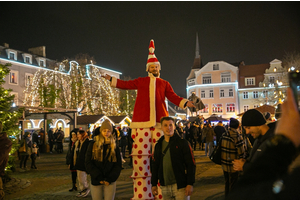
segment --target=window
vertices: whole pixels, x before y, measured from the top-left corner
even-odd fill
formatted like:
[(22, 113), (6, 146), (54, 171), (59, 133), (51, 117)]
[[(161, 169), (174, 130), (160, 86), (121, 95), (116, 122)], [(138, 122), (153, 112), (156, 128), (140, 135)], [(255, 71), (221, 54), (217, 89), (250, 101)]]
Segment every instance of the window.
[(235, 112), (235, 104), (233, 103), (227, 103), (226, 106), (227, 112)]
[(209, 97), (212, 98), (214, 97), (213, 90), (210, 90), (209, 93)]
[(228, 73), (222, 73), (221, 76), (221, 82), (231, 82), (231, 76), (230, 72), (226, 72)]
[(9, 93), (12, 95), (14, 95), (13, 104), (15, 106), (19, 105), (18, 104), (18, 93), (14, 92)]
[(252, 78), (245, 78), (245, 84), (246, 86), (251, 85), (255, 85), (255, 78), (254, 77)]
[(27, 122), (27, 129), (31, 129), (32, 128), (31, 123), (32, 122)]
[(271, 83), (275, 83), (275, 77), (271, 76), (269, 78), (269, 82)]
[(222, 90), (224, 89), (220, 90), (220, 97), (224, 97), (224, 90)]
[(243, 99), (248, 99), (248, 92), (243, 92)]
[(253, 91), (253, 98), (256, 99), (258, 98), (258, 91)]
[(201, 112), (206, 113), (208, 113), (208, 104), (204, 104), (205, 108), (203, 108)]
[(222, 113), (222, 104), (213, 104), (213, 112), (216, 113)]
[(25, 63), (27, 63), (31, 64), (30, 57), (26, 56), (25, 59)]
[(262, 92), (262, 96), (263, 98), (268, 97), (268, 92), (269, 91), (265, 90)]
[(33, 78), (33, 74), (27, 74), (26, 72), (25, 77), (26, 77), (25, 84), (27, 86), (33, 85), (32, 84)]
[(233, 89), (229, 89), (229, 97), (233, 97)]
[(201, 91), (201, 98), (205, 98), (205, 91)]
[(219, 64), (213, 64), (213, 70), (219, 70)]
[(203, 84), (207, 84), (211, 83), (211, 74), (207, 74), (203, 75)]
[(44, 67), (45, 65), (45, 64), (44, 60), (40, 60), (40, 66)]
[(10, 51), (9, 58), (9, 59), (14, 60), (15, 60), (15, 53), (11, 52)]
[(18, 71), (15, 71), (11, 70), (10, 75), (10, 84), (18, 84)]
[(258, 108), (259, 106), (260, 105), (254, 104), (254, 108)]
[(244, 111), (245, 113), (248, 109), (249, 111), (249, 106), (247, 105), (245, 106), (244, 107)]

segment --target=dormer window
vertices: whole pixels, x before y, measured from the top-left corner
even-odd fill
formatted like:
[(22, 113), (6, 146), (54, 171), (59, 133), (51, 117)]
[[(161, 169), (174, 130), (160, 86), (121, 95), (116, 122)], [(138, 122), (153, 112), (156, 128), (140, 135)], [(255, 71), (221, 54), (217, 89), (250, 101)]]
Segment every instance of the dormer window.
[(17, 60), (17, 51), (10, 49), (6, 49), (6, 51), (8, 59), (13, 60)]
[(213, 64), (213, 70), (219, 70), (219, 64)]
[(30, 57), (25, 57), (25, 61), (26, 63), (30, 63)]
[(40, 67), (46, 67), (46, 60), (43, 58), (39, 57), (35, 59), (37, 60), (37, 62)]
[(14, 60), (15, 60), (15, 53), (11, 52), (10, 51), (9, 59)]
[(43, 67), (45, 66), (44, 60), (40, 60), (40, 66), (44, 66)]
[(30, 64), (32, 64), (32, 55), (24, 53), (23, 55), (22, 53), (23, 58), (25, 63)]

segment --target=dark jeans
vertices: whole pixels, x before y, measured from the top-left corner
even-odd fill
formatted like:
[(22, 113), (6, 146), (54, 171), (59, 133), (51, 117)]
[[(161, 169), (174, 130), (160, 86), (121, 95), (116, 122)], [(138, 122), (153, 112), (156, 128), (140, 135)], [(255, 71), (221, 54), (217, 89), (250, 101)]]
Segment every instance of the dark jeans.
[(25, 169), (26, 167), (26, 163), (29, 156), (30, 155), (21, 155), (20, 168), (22, 168), (22, 163), (24, 167)]
[(237, 172), (231, 173), (223, 171), (224, 172), (225, 182), (225, 196), (227, 196), (230, 191), (235, 183), (237, 182), (239, 173)]
[(129, 156), (130, 158), (129, 165), (132, 166), (132, 155), (131, 157), (132, 149), (132, 144), (128, 144), (131, 146), (128, 148), (129, 152)]
[(121, 146), (121, 150), (123, 158), (125, 158), (126, 144), (125, 146)]
[(53, 146), (54, 141), (53, 143), (53, 141), (49, 141), (50, 152), (52, 152)]
[(76, 185), (77, 175), (77, 171), (75, 170), (73, 171), (71, 171), (72, 178), (72, 182), (75, 186)]
[(35, 167), (36, 169), (36, 164), (35, 163), (36, 159), (36, 155), (35, 154), (31, 154), (31, 161), (32, 159), (31, 167)]

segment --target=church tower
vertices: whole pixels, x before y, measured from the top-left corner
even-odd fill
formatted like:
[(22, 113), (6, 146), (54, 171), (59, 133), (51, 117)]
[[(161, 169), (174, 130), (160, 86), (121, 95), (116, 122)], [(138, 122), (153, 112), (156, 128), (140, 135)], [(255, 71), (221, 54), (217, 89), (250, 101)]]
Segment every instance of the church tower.
[[(200, 54), (199, 48), (198, 33), (196, 33), (196, 42), (195, 57), (193, 65), (191, 69), (191, 71), (188, 77), (187, 78), (187, 86), (190, 86), (195, 84), (195, 72), (199, 70), (203, 67), (202, 60)], [(187, 95), (189, 95), (188, 93)]]

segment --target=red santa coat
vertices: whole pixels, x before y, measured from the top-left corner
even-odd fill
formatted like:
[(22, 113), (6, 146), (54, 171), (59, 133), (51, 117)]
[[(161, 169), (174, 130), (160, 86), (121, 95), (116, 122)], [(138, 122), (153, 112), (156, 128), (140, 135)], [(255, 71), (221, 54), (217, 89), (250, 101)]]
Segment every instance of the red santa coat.
[(158, 125), (159, 127), (161, 117), (168, 116), (167, 108), (165, 102), (165, 98), (181, 108), (185, 108), (185, 104), (188, 100), (178, 96), (173, 90), (169, 82), (160, 78), (154, 77), (150, 72), (148, 77), (140, 77), (133, 80), (125, 81), (112, 77), (111, 86), (121, 89), (132, 89), (137, 90), (137, 96), (134, 108), (132, 122), (130, 126), (132, 128), (149, 128)]

